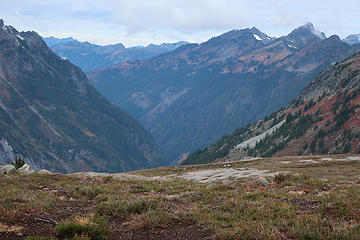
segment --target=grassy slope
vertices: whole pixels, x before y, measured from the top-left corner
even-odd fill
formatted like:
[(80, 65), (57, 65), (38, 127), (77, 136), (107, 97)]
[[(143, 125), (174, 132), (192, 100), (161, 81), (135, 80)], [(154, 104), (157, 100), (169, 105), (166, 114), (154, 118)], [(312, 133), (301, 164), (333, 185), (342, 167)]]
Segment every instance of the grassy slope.
[[(332, 158), (337, 160), (325, 161), (328, 156), (303, 157), (288, 157), (232, 162), (230, 167), (235, 169), (252, 168), (274, 171), (288, 171), (289, 175), (277, 175), (273, 178), (268, 177), (269, 185), (253, 179), (244, 178), (238, 181), (221, 182), (204, 184), (182, 180), (155, 181), (143, 180), (119, 180), (115, 176), (95, 177), (60, 175), (0, 175), (0, 239), (22, 239), (32, 236), (42, 236), (46, 239), (60, 239), (64, 236), (70, 236), (73, 231), (83, 232), (81, 239), (89, 239), (88, 235), (96, 239), (240, 239), (360, 239), (360, 206), (359, 193), (360, 161), (358, 156), (340, 155)], [(171, 174), (181, 175), (186, 172), (195, 172), (200, 170), (229, 168), (227, 164), (216, 164), (161, 168), (128, 173), (133, 175), (152, 176), (167, 176)], [(300, 162), (304, 160), (313, 160), (307, 163)]]

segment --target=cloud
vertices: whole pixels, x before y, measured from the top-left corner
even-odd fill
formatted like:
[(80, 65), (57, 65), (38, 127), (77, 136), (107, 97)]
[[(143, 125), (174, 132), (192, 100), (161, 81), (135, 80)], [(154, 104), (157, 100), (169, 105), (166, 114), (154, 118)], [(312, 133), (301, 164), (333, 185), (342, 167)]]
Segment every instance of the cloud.
[(123, 0), (117, 1), (108, 0), (110, 6), (116, 6), (111, 11), (116, 22), (127, 27), (129, 32), (151, 31), (155, 29), (174, 30), (180, 31), (186, 33), (192, 33), (207, 30), (217, 30), (234, 27), (242, 24), (249, 19), (249, 10), (242, 0), (229, 0), (225, 1), (211, 0), (196, 0), (168, 1), (164, 0), (150, 1), (134, 0), (129, 3)]
[(310, 20), (320, 30), (330, 34), (338, 33), (344, 37), (348, 34), (360, 32), (360, 17), (358, 13), (360, 2), (352, 0), (343, 1), (337, 0), (305, 0), (301, 1), (289, 0), (221, 0), (153, 0), (149, 1), (139, 0), (104, 0), (100, 1), (86, 0), (50, 0), (46, 1), (40, 0), (17, 0), (7, 2), (0, 7), (0, 15), (7, 23), (24, 30), (35, 30), (45, 35), (68, 36), (74, 36), (83, 40), (90, 40), (101, 43), (126, 42), (131, 45), (144, 44), (153, 42), (182, 40), (195, 41), (201, 41), (229, 30), (255, 26), (261, 30), (271, 35), (282, 35), (286, 34), (296, 27)]

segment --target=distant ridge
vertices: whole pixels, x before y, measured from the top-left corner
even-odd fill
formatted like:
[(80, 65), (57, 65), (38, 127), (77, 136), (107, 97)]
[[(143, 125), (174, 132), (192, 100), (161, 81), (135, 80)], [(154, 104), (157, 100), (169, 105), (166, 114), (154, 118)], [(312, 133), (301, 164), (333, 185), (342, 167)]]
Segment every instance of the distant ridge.
[(200, 44), (189, 44), (172, 51), (147, 60), (131, 61), (87, 73), (89, 79), (104, 96), (137, 118), (154, 136), (165, 159), (169, 162), (184, 159), (188, 153), (210, 145), (223, 136), (240, 127), (259, 119), (282, 107), (298, 95), (305, 85), (319, 72), (359, 51), (360, 45), (350, 45), (341, 41), (337, 35), (328, 37), (314, 28), (313, 24), (308, 23), (297, 28), (287, 35), (277, 38), (273, 38), (254, 27), (230, 31)]
[(355, 34), (347, 36), (345, 39), (342, 40), (350, 44), (359, 44), (360, 42), (360, 34)]
[(70, 61), (81, 68), (85, 72), (110, 66), (121, 63), (126, 61), (147, 59), (173, 50), (189, 43), (182, 41), (175, 43), (164, 43), (159, 45), (151, 44), (145, 47), (142, 46), (126, 48), (122, 43), (104, 46), (93, 44), (89, 42), (81, 42), (72, 38), (72, 37), (60, 39), (58, 38), (51, 37), (47, 38), (43, 38), (50, 48), (59, 56)]

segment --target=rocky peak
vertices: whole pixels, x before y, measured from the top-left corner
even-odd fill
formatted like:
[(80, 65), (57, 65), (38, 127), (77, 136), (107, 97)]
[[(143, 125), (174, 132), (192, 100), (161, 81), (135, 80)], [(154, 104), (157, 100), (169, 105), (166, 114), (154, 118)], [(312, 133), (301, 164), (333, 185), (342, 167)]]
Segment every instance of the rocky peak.
[(330, 38), (325, 39), (324, 43), (326, 44), (327, 43), (340, 43), (344, 44), (343, 43), (338, 35), (333, 35), (329, 37)]
[(215, 52), (223, 59), (236, 56), (257, 48), (263, 47), (265, 44), (265, 40), (272, 39), (264, 33), (255, 28), (247, 28), (245, 29), (237, 30), (237, 29), (227, 32), (217, 37), (212, 38), (206, 42), (201, 44), (199, 47), (203, 52)]
[(312, 23), (308, 23), (299, 27), (294, 30), (284, 38), (287, 42), (291, 42), (293, 46), (294, 46), (299, 49), (313, 42), (326, 39), (326, 38), (325, 34), (315, 29)]
[(298, 28), (298, 31), (303, 30), (304, 30), (311, 33), (312, 34), (316, 36), (320, 39), (326, 39), (326, 37), (324, 33), (317, 30), (315, 28), (313, 24), (309, 22), (310, 23), (307, 23), (303, 25)]
[(343, 40), (343, 41), (350, 44), (359, 44), (360, 42), (360, 34), (353, 34), (348, 36)]

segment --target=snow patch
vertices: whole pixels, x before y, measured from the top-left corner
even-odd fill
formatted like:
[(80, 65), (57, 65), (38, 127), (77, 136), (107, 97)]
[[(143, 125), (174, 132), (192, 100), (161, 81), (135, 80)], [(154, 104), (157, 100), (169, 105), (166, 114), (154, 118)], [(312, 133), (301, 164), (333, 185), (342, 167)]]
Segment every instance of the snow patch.
[(288, 47), (296, 49), (298, 47), (288, 44)]
[(22, 40), (24, 41), (24, 38), (18, 34), (17, 33), (17, 37)]
[(260, 40), (258, 41), (264, 40), (257, 35), (255, 34), (252, 35), (257, 39), (255, 40)]
[(310, 159), (306, 160), (302, 160), (298, 162), (304, 164), (314, 163), (318, 163), (320, 162)]

